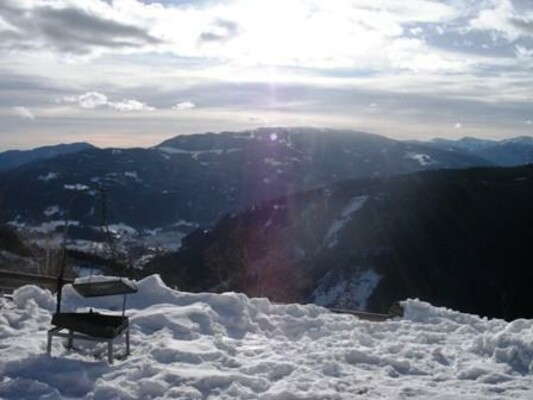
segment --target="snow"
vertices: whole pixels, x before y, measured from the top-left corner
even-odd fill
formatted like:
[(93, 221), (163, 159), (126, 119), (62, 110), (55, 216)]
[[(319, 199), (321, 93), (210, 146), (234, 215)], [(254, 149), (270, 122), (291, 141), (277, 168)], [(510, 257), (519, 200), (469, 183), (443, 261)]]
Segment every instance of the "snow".
[[(153, 247), (167, 251), (177, 251), (181, 246), (182, 239), (186, 236), (186, 232), (191, 231), (199, 226), (197, 223), (184, 220), (179, 220), (172, 225), (164, 228), (158, 228), (150, 230), (148, 229), (143, 230), (142, 242), (147, 246)], [(142, 266), (144, 262), (143, 260), (139, 260), (135, 265)]]
[(42, 181), (47, 182), (51, 180), (54, 180), (58, 178), (58, 174), (54, 172), (50, 172), (45, 175), (39, 175), (37, 179)]
[(156, 148), (163, 153), (170, 154), (187, 154), (194, 153), (194, 151), (190, 151), (176, 148), (168, 146), (161, 146)]
[(281, 166), (285, 164), (284, 162), (276, 160), (275, 158), (266, 158), (263, 160), (264, 164), (276, 167), (277, 166)]
[[(517, 320), (510, 323), (500, 320), (490, 320), (441, 308), (416, 300), (404, 301), (405, 317), (381, 322), (364, 321), (350, 315), (334, 314), (316, 305), (274, 304), (265, 299), (251, 299), (241, 294), (193, 294), (174, 291), (164, 286), (157, 275), (138, 282), (139, 292), (129, 296), (132, 354), (126, 359), (119, 357), (124, 351), (122, 343), (116, 345), (117, 361), (110, 366), (105, 360), (105, 345), (75, 340), (76, 351), (67, 351), (60, 339), (54, 339), (51, 359), (45, 353), (46, 334), (55, 303), (51, 293), (30, 285), (15, 291), (13, 304), (0, 298), (0, 399), (38, 398), (101, 399), (371, 399), (533, 399), (533, 320)], [(64, 308), (82, 307), (89, 299), (82, 299), (69, 285), (64, 290)], [(113, 306), (121, 301), (111, 297), (94, 299), (89, 303), (96, 307)]]
[(161, 152), (169, 155), (178, 154), (185, 154), (190, 155), (193, 159), (198, 160), (198, 157), (203, 154), (211, 154), (209, 153), (220, 155), (226, 153), (230, 153), (238, 151), (242, 151), (242, 149), (236, 148), (232, 148), (224, 150), (225, 149), (198, 150), (189, 150), (181, 149), (173, 147), (165, 146), (161, 146), (156, 148)]
[(80, 278), (92, 276), (95, 274), (100, 274), (104, 272), (101, 269), (97, 268), (84, 267), (76, 266), (72, 266), (74, 272), (75, 272), (76, 276)]
[(130, 178), (139, 183), (143, 182), (144, 181), (140, 178), (139, 177), (137, 171), (124, 171), (124, 176), (128, 178)]
[(137, 235), (138, 233), (136, 229), (124, 223), (120, 222), (121, 223), (112, 224), (108, 224), (108, 228), (110, 232), (116, 235)]
[(87, 275), (81, 276), (75, 278), (74, 283), (86, 283), (91, 282), (95, 283), (100, 282), (115, 282), (119, 280), (122, 280), (127, 282), (131, 282), (130, 280), (126, 278), (122, 278), (114, 276), (110, 276), (98, 274), (91, 274)]
[(237, 152), (241, 152), (245, 150), (241, 148), (229, 148), (231, 149), (226, 150), (226, 154), (234, 153)]
[(65, 190), (82, 191), (88, 190), (89, 188), (88, 186), (83, 184), (78, 183), (76, 184), (65, 184), (64, 187)]
[(106, 250), (106, 246), (103, 242), (99, 242), (87, 240), (79, 239), (69, 239), (67, 245), (68, 249), (97, 254), (102, 253)]
[(43, 212), (44, 215), (48, 217), (50, 217), (55, 214), (61, 213), (61, 210), (59, 206), (57, 205), (53, 205), (55, 206), (48, 206)]
[(416, 161), (422, 166), (429, 166), (439, 164), (436, 160), (432, 159), (429, 155), (424, 154), (420, 154), (412, 152), (406, 152), (404, 158), (411, 159)]
[[(25, 226), (27, 228), (33, 232), (44, 233), (48, 233), (56, 231), (57, 228), (65, 226), (65, 220), (53, 220), (55, 221), (44, 222), (39, 225), (32, 226), (30, 227)], [(69, 220), (68, 223), (71, 226), (79, 226), (79, 221), (75, 221)]]
[(372, 269), (353, 272), (350, 276), (346, 277), (341, 273), (334, 271), (329, 271), (324, 277), (320, 279), (312, 295), (313, 303), (323, 306), (333, 306), (351, 309), (366, 310), (368, 301), (374, 290), (381, 280), (382, 276)]
[(357, 211), (362, 208), (369, 196), (357, 196), (346, 206), (341, 213), (340, 218), (337, 218), (330, 227), (325, 237), (324, 242), (328, 245), (326, 246), (330, 248), (336, 245), (337, 241), (337, 234), (350, 219), (353, 214)]

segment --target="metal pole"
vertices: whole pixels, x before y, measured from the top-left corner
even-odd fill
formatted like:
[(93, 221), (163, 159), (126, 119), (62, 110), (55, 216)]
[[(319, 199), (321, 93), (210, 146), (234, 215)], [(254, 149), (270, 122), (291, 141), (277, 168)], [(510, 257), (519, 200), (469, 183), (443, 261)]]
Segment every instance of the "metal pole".
[[(67, 209), (62, 247), (62, 254), (59, 275), (57, 279), (57, 298), (56, 313), (61, 313), (62, 289), (64, 282), (64, 277), (67, 261), (67, 244), (68, 232), (71, 210), (74, 201), (83, 193), (84, 193), (91, 189), (87, 187), (86, 189), (78, 190), (76, 194), (72, 196)], [(107, 240), (110, 246), (113, 257), (115, 254), (116, 250), (113, 245), (107, 223), (107, 214), (106, 203), (107, 199), (106, 195), (106, 191), (103, 186), (99, 186), (97, 190), (100, 192), (102, 200), (102, 218)]]
[(123, 297), (122, 315), (123, 318), (125, 314), (126, 303), (127, 295), (126, 293), (125, 293)]
[(69, 225), (71, 210), (74, 200), (78, 198), (78, 197), (88, 189), (84, 189), (73, 195), (69, 203), (67, 208), (67, 212), (65, 218), (65, 223), (63, 239), (61, 259), (59, 275), (58, 275), (56, 288), (57, 292), (56, 307), (56, 313), (61, 313), (62, 292), (62, 288), (64, 284), (64, 276), (66, 267), (67, 259), (67, 250), (66, 246), (67, 242)]
[(64, 283), (64, 275), (66, 267), (67, 257), (66, 245), (67, 239), (71, 208), (74, 200), (78, 195), (74, 195), (71, 199), (68, 206), (65, 221), (62, 246), (61, 258), (59, 275), (58, 276), (56, 289), (57, 293), (56, 306), (56, 313), (61, 313), (62, 290)]

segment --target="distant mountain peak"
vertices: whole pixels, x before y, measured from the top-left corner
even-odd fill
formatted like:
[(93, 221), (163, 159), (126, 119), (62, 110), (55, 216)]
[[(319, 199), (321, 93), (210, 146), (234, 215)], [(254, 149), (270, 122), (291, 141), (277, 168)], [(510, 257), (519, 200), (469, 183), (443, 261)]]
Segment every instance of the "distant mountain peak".
[(502, 140), (502, 143), (514, 143), (533, 146), (533, 137), (529, 136), (519, 136), (513, 138)]
[(166, 140), (155, 146), (155, 148), (161, 148), (170, 147), (187, 150), (199, 150), (198, 146), (202, 144), (211, 146), (211, 149), (218, 145), (221, 149), (222, 144), (234, 140), (243, 144), (242, 140), (252, 139), (264, 141), (277, 141), (286, 140), (290, 137), (295, 136), (322, 136), (326, 134), (329, 136), (335, 135), (356, 136), (363, 138), (372, 138), (378, 140), (393, 140), (378, 134), (364, 132), (346, 129), (338, 129), (303, 126), (272, 126), (270, 127), (260, 127), (248, 130), (236, 131), (224, 131), (217, 133), (212, 132), (178, 135)]
[(74, 153), (95, 148), (95, 146), (86, 142), (75, 142), (75, 143), (52, 145), (39, 147), (28, 150), (10, 150), (0, 153), (0, 171), (5, 171), (14, 168), (36, 161), (49, 159), (61, 155)]
[(444, 149), (470, 153), (499, 165), (508, 166), (513, 166), (533, 163), (533, 137), (529, 136), (520, 136), (513, 138), (498, 140), (481, 139), (473, 137), (464, 137), (460, 139), (453, 140), (438, 138), (432, 140), (427, 144)]

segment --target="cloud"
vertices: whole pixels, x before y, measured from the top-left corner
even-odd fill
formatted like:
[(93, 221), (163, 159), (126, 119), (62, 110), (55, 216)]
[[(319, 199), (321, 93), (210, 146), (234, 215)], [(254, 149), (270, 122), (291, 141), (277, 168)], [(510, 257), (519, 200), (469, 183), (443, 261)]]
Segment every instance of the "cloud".
[(515, 17), (517, 18), (512, 18), (510, 21), (513, 25), (523, 32), (524, 34), (533, 35), (533, 19), (529, 19), (522, 17)]
[(196, 107), (196, 104), (190, 101), (184, 101), (176, 104), (171, 108), (174, 110), (187, 110), (192, 109)]
[(145, 103), (129, 99), (131, 100), (124, 100), (116, 102), (109, 102), (107, 103), (109, 107), (116, 109), (120, 111), (154, 111), (156, 108), (146, 105)]
[(461, 129), (463, 127), (462, 123), (458, 122), (454, 125), (455, 130), (456, 129)]
[(446, 52), (429, 51), (423, 40), (404, 36), (404, 25), (412, 23), (440, 23), (453, 17), (455, 9), (449, 5), (427, 0), (403, 0), (399, 2), (377, 2), (370, 0), (329, 2), (322, 0), (253, 1), (247, 0), (201, 1), (156, 2), (83, 0), (26, 1), (4, 0), (5, 4), (0, 6), (0, 16), (16, 30), (3, 32), (3, 47), (18, 50), (52, 50), (58, 53), (73, 56), (125, 53), (158, 53), (190, 58), (198, 57), (234, 64), (333, 68), (346, 67), (381, 70), (391, 68), (422, 70), (432, 68), (457, 70), (464, 60)]
[(104, 13), (101, 6), (92, 10), (88, 8), (78, 8), (64, 1), (51, 3), (43, 2), (27, 3), (21, 2), (21, 6), (15, 5), (8, 0), (0, 5), (0, 18), (13, 29), (3, 32), (3, 48), (22, 50), (50, 48), (64, 53), (79, 54), (87, 54), (99, 49), (109, 49), (132, 48), (158, 44), (162, 41), (149, 33), (147, 29), (117, 20)]
[(490, 4), (490, 6), (480, 9), (478, 14), (470, 22), (470, 28), (496, 32), (509, 41), (515, 41), (522, 37), (533, 36), (533, 14), (530, 8), (525, 10), (518, 10), (510, 0), (494, 0), (494, 1), (481, 4)]
[(515, 48), (515, 53), (517, 58), (522, 59), (528, 59), (533, 57), (533, 49), (528, 49), (522, 46), (517, 45)]
[(88, 92), (84, 94), (77, 97), (69, 97), (64, 99), (68, 102), (78, 102), (79, 106), (86, 109), (93, 109), (98, 107), (107, 105), (109, 103), (106, 95), (96, 92)]
[(236, 22), (218, 18), (211, 25), (208, 30), (201, 33), (199, 38), (201, 42), (225, 42), (230, 40), (238, 36), (240, 29), (239, 25)]
[(60, 102), (71, 103), (77, 103), (81, 108), (88, 109), (93, 109), (106, 107), (120, 111), (126, 112), (129, 111), (155, 111), (154, 107), (149, 106), (145, 103), (132, 99), (125, 99), (121, 101), (110, 101), (105, 94), (97, 92), (88, 92), (78, 96), (68, 96), (60, 99)]
[[(458, 72), (467, 71), (473, 62), (449, 48), (434, 46), (426, 39), (426, 32), (434, 32), (436, 28), (456, 31), (465, 15), (475, 2), (463, 8), (455, 2), (439, 2), (427, 0), (405, 0), (394, 2), (367, 0), (328, 2), (324, 0), (294, 0), (261, 2), (248, 0), (202, 1), (148, 1), (128, 0), (114, 1), (90, 0), (41, 0), (27, 1), (5, 0), (0, 7), (0, 17), (15, 29), (2, 32), (4, 48), (30, 51), (43, 50), (70, 56), (94, 56), (102, 54), (163, 54), (189, 59), (209, 60), (227, 65), (270, 66), (331, 69), (346, 68), (377, 71)], [(471, 12), (481, 21), (478, 28), (484, 29), (492, 18)], [(483, 10), (489, 13), (495, 11), (484, 3)]]
[(13, 110), (20, 118), (34, 121), (35, 119), (35, 117), (31, 111), (25, 107), (19, 106), (15, 107), (14, 106)]

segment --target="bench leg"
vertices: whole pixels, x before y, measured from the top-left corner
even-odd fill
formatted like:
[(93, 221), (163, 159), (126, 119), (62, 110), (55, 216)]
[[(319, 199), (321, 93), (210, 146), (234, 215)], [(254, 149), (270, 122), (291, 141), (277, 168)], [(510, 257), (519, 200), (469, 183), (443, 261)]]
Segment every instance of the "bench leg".
[(130, 354), (130, 338), (129, 327), (126, 331), (126, 356), (129, 356)]
[(49, 356), (51, 355), (52, 339), (52, 333), (50, 332), (48, 332), (47, 347), (47, 355)]
[(74, 334), (73, 330), (69, 330), (68, 336), (67, 349), (69, 349), (69, 350), (73, 348), (73, 338)]
[(109, 364), (112, 364), (113, 362), (113, 340), (109, 340), (108, 343), (108, 360)]

